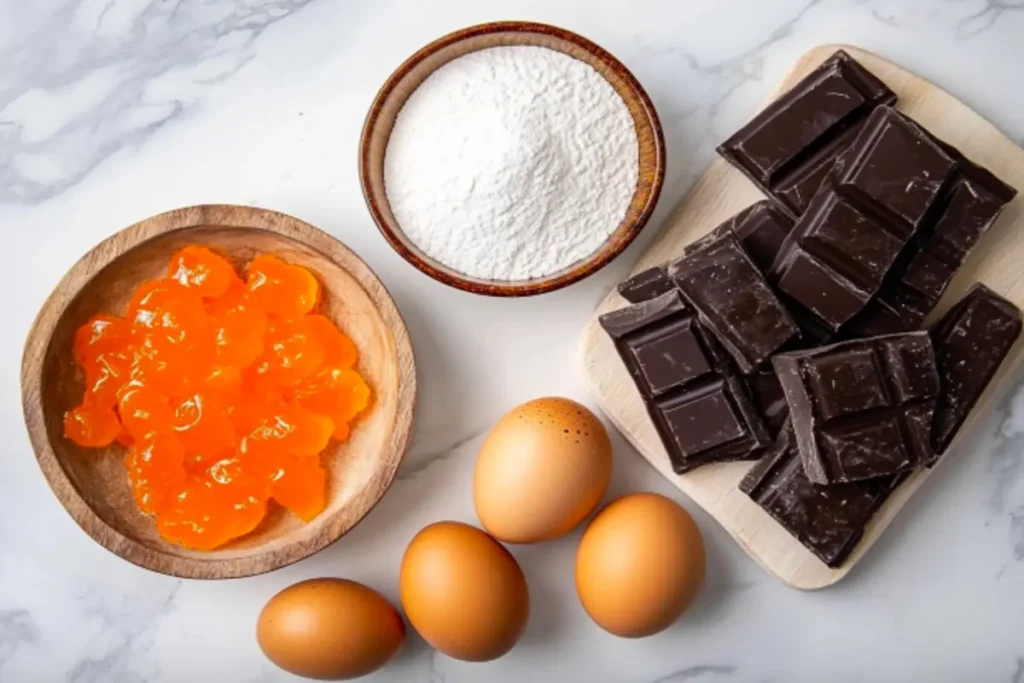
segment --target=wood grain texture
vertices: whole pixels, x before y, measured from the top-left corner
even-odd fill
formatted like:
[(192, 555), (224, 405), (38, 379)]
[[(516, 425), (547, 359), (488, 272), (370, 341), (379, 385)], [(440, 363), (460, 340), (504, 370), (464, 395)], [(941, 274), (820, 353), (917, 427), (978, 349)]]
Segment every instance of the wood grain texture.
[[(444, 284), (475, 293), (496, 296), (529, 296), (561, 288), (592, 274), (609, 262), (630, 244), (647, 222), (658, 200), (665, 173), (665, 149), (661, 125), (652, 103), (636, 78), (611, 54), (579, 35), (551, 25), (528, 22), (494, 22), (466, 28), (442, 37), (415, 53), (389, 77), (374, 100), (364, 125), (360, 148), (360, 179), (368, 208), (382, 234), (401, 256), (421, 271)], [(584, 260), (543, 278), (512, 282), (474, 278), (458, 272), (428, 256), (406, 237), (391, 210), (385, 190), (384, 161), (388, 141), (397, 116), (412, 92), (439, 67), (468, 53), (493, 47), (518, 45), (538, 46), (558, 51), (587, 63), (609, 82), (624, 101), (633, 119), (639, 146), (639, 173), (637, 186), (626, 214), (619, 226), (598, 251)]]
[[(194, 578), (232, 578), (267, 572), (309, 556), (338, 539), (366, 515), (390, 486), (406, 449), (413, 413), (416, 379), (411, 343), (400, 313), (381, 282), (360, 258), (331, 236), (293, 217), (252, 207), (209, 205), (174, 210), (142, 221), (104, 240), (70, 269), (42, 307), (26, 339), (21, 376), (24, 419), (38, 462), (51, 488), (77, 523), (97, 542), (128, 561), (165, 574)], [(321, 310), (355, 341), (360, 351), (359, 370), (374, 391), (372, 407), (355, 425), (350, 440), (343, 444), (332, 441), (323, 457), (328, 473), (328, 504), (324, 512), (307, 525), (280, 508), (271, 513), (253, 533), (215, 552), (190, 551), (162, 541), (151, 519), (139, 511), (131, 496), (123, 462), (125, 449), (116, 445), (101, 450), (80, 448), (63, 437), (63, 413), (80, 401), (84, 389), (82, 375), (71, 354), (75, 330), (96, 312), (122, 312), (135, 287), (144, 280), (164, 275), (172, 252), (187, 244), (205, 244), (230, 259), (239, 271), (257, 254), (270, 252), (315, 272), (322, 286)]]
[[(841, 580), (880, 536), (913, 493), (919, 488), (931, 471), (918, 471), (889, 499), (869, 525), (861, 542), (843, 566), (832, 570), (817, 559), (760, 508), (736, 488), (751, 463), (730, 463), (704, 467), (682, 476), (673, 473), (667, 455), (645, 411), (639, 395), (612, 344), (597, 322), (597, 315), (627, 305), (615, 291), (606, 298), (582, 333), (579, 350), (580, 365), (598, 404), (636, 449), (676, 486), (712, 515), (763, 568), (791, 587), (814, 590)], [(968, 107), (929, 82), (871, 53), (850, 46), (828, 45), (815, 48), (802, 57), (768, 100), (788, 89), (842, 46), (899, 95), (898, 108), (1018, 189), (1024, 190), (1024, 151)], [(678, 257), (684, 246), (763, 196), (740, 172), (718, 158), (676, 209), (657, 238), (634, 267), (634, 273)], [(1024, 195), (1017, 196), (960, 270), (933, 316), (939, 315), (973, 283), (979, 280), (1024, 309)], [(999, 375), (982, 398), (959, 436), (963, 437), (970, 424), (1004, 388), (1021, 360), (1023, 347), (1019, 342), (1007, 358)]]

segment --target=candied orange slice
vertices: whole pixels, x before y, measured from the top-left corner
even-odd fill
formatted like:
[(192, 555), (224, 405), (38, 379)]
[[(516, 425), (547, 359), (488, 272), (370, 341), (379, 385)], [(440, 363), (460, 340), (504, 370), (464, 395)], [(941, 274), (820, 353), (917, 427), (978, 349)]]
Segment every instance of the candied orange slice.
[(190, 244), (172, 256), (168, 269), (168, 275), (171, 280), (205, 298), (214, 298), (223, 295), (233, 279), (237, 277), (231, 264), (226, 260), (205, 247)]
[(123, 351), (128, 342), (130, 333), (130, 326), (126, 320), (116, 316), (101, 314), (95, 316), (78, 328), (75, 335), (73, 351), (78, 364), (84, 368), (97, 362), (97, 360), (106, 354)]
[(258, 370), (282, 388), (293, 387), (315, 371), (323, 363), (324, 351), (308, 318), (304, 317), (295, 320), (273, 319), (268, 320), (263, 353), (258, 361)]
[(174, 409), (173, 427), (184, 446), (191, 451), (218, 452), (231, 446), (235, 441), (234, 429), (227, 413), (227, 408), (215, 393), (207, 391), (198, 391), (181, 402)]
[(174, 414), (166, 395), (159, 391), (140, 383), (132, 383), (124, 387), (119, 393), (118, 410), (124, 430), (135, 440), (143, 440), (151, 435), (170, 431), (173, 426)]
[(339, 330), (332, 321), (322, 315), (314, 314), (307, 317), (307, 323), (311, 329), (315, 338), (323, 349), (323, 364), (343, 368), (354, 367), (358, 359), (358, 351), (356, 346), (350, 338)]
[(111, 407), (116, 403), (118, 389), (129, 379), (131, 371), (131, 360), (127, 353), (116, 349), (112, 349), (103, 352), (95, 357), (88, 360), (84, 366), (85, 374), (86, 394), (91, 400), (100, 405)]
[(247, 288), (250, 302), (270, 315), (293, 319), (303, 316), (310, 312), (316, 304), (319, 296), (319, 284), (313, 274), (304, 268), (286, 263), (275, 256), (265, 254), (256, 257), (248, 266)]
[(157, 516), (158, 531), (166, 540), (199, 550), (212, 550), (255, 529), (265, 515), (269, 487), (265, 477), (248, 474), (240, 460), (232, 458), (214, 463), (205, 473), (190, 475), (171, 505)]
[(322, 512), (325, 507), (327, 490), (326, 473), (318, 457), (286, 456), (277, 460), (278, 468), (271, 477), (271, 496), (280, 504), (305, 521), (310, 521)]
[(294, 391), (294, 400), (303, 407), (318, 414), (331, 418), (334, 424), (334, 438), (340, 441), (346, 441), (350, 432), (348, 424), (369, 406), (371, 393), (369, 387), (358, 372), (348, 368), (326, 367), (319, 370), (296, 387)]
[(252, 453), (257, 457), (265, 457), (269, 454), (285, 454), (305, 456), (315, 456), (325, 448), (331, 437), (334, 427), (331, 419), (293, 404), (283, 404), (264, 418), (260, 422), (243, 440), (242, 451), (246, 453)]
[(185, 484), (186, 476), (184, 465), (185, 451), (181, 444), (172, 434), (161, 434), (151, 436), (137, 442), (129, 449), (125, 462), (134, 499), (142, 511), (148, 514), (157, 514), (172, 505), (181, 487)]
[(102, 405), (87, 399), (84, 403), (66, 412), (64, 419), (64, 435), (79, 446), (95, 448), (104, 447), (114, 442), (121, 430), (121, 426), (116, 413), (112, 405)]
[(241, 307), (228, 310), (211, 316), (211, 320), (215, 358), (215, 362), (220, 365), (244, 368), (256, 361), (264, 350), (264, 335), (267, 328), (267, 319), (265, 314), (258, 310)]

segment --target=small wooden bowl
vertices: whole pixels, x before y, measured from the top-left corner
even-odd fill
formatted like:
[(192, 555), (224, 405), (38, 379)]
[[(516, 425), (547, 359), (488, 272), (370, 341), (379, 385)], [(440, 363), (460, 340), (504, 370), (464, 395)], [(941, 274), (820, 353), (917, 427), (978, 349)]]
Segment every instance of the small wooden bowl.
[[(625, 249), (644, 227), (657, 203), (665, 173), (665, 147), (660, 123), (652, 102), (635, 77), (613, 56), (592, 42), (570, 31), (544, 24), (524, 22), (496, 22), (469, 27), (442, 37), (416, 52), (391, 75), (375, 98), (364, 125), (360, 148), (360, 173), (362, 188), (369, 210), (381, 232), (396, 251), (411, 264), (433, 278), (447, 285), (479, 294), (514, 297), (534, 295), (565, 287), (597, 271)], [(394, 217), (385, 191), (384, 162), (387, 145), (396, 117), (413, 91), (440, 66), (468, 53), (493, 46), (530, 45), (556, 50), (589, 64), (608, 81), (624, 100), (634, 120), (639, 146), (639, 174), (638, 183), (626, 215), (621, 223), (599, 250), (582, 261), (546, 277), (522, 281), (502, 281), (474, 278), (458, 272), (426, 255), (408, 239)]]
[[(415, 370), (409, 335), (394, 303), (380, 281), (363, 261), (333, 237), (291, 216), (249, 207), (210, 205), (174, 210), (142, 221), (104, 240), (70, 269), (43, 306), (26, 340), (21, 375), (24, 417), (38, 462), (54, 493), (78, 524), (98, 543), (128, 561), (157, 572), (188, 578), (234, 578), (266, 572), (305, 558), (338, 539), (368, 513), (389, 487), (404, 454), (410, 430), (415, 394)], [(80, 448), (63, 436), (63, 413), (80, 401), (84, 390), (81, 373), (72, 356), (74, 331), (96, 312), (122, 312), (134, 288), (142, 281), (165, 274), (170, 255), (186, 243), (211, 246), (241, 269), (256, 254), (269, 252), (314, 271), (322, 285), (322, 311), (352, 338), (360, 350), (359, 370), (374, 391), (373, 407), (356, 425), (348, 443), (331, 442), (324, 458), (329, 477), (328, 508), (309, 524), (278, 508), (251, 534), (215, 552), (190, 551), (161, 540), (151, 519), (139, 511), (131, 496), (123, 462), (125, 449), (116, 445), (102, 450)]]

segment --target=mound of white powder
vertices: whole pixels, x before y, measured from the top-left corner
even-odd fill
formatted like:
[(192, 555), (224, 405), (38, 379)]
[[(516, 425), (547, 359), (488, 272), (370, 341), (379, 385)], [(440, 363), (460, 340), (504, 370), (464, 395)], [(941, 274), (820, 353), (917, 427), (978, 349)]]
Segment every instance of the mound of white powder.
[(426, 254), (462, 274), (486, 279), (517, 281), (548, 275), (562, 270), (596, 252), (625, 216), (638, 179), (638, 143), (633, 123), (625, 103), (608, 82), (586, 63), (545, 47), (509, 46), (472, 52), (439, 68), (415, 90), (396, 118), (385, 156), (385, 186), (391, 208), (404, 233)]

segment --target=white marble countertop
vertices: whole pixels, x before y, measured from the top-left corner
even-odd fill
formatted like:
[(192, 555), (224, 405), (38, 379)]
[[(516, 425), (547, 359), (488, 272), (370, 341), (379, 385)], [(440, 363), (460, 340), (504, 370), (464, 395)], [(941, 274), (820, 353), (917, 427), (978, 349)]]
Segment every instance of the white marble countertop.
[[(542, 394), (587, 398), (574, 367), (574, 343), (588, 314), (656, 232), (659, 222), (711, 160), (714, 145), (742, 122), (799, 55), (814, 44), (846, 41), (872, 49), (935, 81), (1024, 143), (1024, 4), (1019, 0), (781, 0), (772, 2), (705, 0), (436, 0), (428, 4), (407, 0), (0, 0), (0, 226), (7, 241), (0, 257), (4, 325), (0, 422), (8, 444), (0, 474), (0, 682), (293, 681), (262, 658), (254, 638), (255, 617), (267, 598), (295, 580), (324, 575), (360, 579), (396, 599), (398, 562), (408, 540), (421, 526), (443, 517), (473, 521), (470, 481), (475, 452), (487, 427), (512, 405)], [(180, 581), (139, 570), (101, 549), (79, 530), (50, 493), (34, 461), (22, 424), (18, 380), (22, 340), (38, 307), (67, 268), (90, 246), (119, 228), (168, 208), (205, 202), (256, 204), (290, 213), (328, 230), (360, 253), (386, 282), (406, 317), (415, 345), (421, 391), (413, 443), (396, 485), (365, 521), (341, 541), (307, 561), (262, 577), (226, 582)], [(549, 544), (513, 549), (531, 583), (533, 614), (524, 639), (506, 658), (482, 666), (438, 656), (416, 637), (375, 681), (795, 682), (800, 681), (1024, 681), (1024, 391), (1017, 391), (916, 497), (882, 540), (843, 583), (815, 594), (790, 591), (759, 569), (714, 523), (664, 482), (617, 436), (613, 494), (648, 489), (670, 494), (692, 510), (708, 541), (710, 578), (698, 605), (671, 630), (643, 641), (616, 640), (588, 621), (573, 592), (572, 566), (577, 534)], [(354, 163), (362, 119), (380, 82), (411, 52), (444, 32), (478, 22), (507, 17), (556, 23), (588, 36), (620, 57), (646, 86), (660, 111), (668, 143), (669, 172), (658, 214), (639, 243), (599, 275), (561, 292), (529, 300), (491, 300), (450, 290), (417, 273), (389, 249), (367, 216)]]

